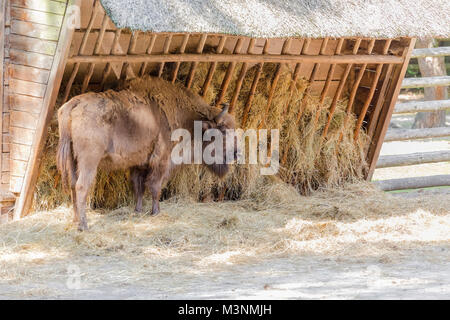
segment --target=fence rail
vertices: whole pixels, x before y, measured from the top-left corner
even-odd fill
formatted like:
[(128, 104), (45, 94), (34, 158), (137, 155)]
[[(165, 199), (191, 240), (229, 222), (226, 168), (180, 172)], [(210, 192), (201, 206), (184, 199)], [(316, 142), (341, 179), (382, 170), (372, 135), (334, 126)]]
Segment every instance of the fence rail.
[(424, 48), (414, 49), (412, 52), (411, 57), (414, 58), (434, 57), (445, 56), (450, 56), (450, 47), (440, 47), (436, 48)]
[(450, 110), (450, 99), (446, 100), (424, 101), (414, 101), (402, 103), (397, 103), (394, 110), (394, 114), (410, 113), (421, 112), (430, 112), (442, 110)]
[[(450, 161), (450, 150), (441, 151), (395, 155), (381, 156), (378, 160), (376, 168), (384, 168)], [(386, 191), (423, 188), (441, 186), (450, 186), (450, 175), (435, 175), (433, 176), (384, 180), (374, 182), (377, 186)], [(439, 127), (437, 128), (411, 129), (389, 129), (384, 140), (386, 142), (445, 137), (450, 136), (450, 127)], [(394, 114), (398, 114), (424, 112), (430, 112), (450, 109), (450, 99), (445, 100), (425, 101), (413, 101), (402, 103), (398, 103), (395, 107)], [(450, 86), (450, 76), (432, 76), (434, 77), (411, 78), (403, 79), (402, 88), (413, 88), (446, 86)], [(414, 49), (411, 56), (417, 58), (431, 57), (450, 56), (450, 47), (441, 47), (439, 48), (434, 48)]]
[(377, 163), (377, 168), (382, 168), (413, 165), (428, 163), (434, 163), (439, 162), (450, 161), (450, 153), (449, 149), (444, 151), (440, 151), (420, 153), (416, 153), (395, 155), (388, 155), (380, 157)]

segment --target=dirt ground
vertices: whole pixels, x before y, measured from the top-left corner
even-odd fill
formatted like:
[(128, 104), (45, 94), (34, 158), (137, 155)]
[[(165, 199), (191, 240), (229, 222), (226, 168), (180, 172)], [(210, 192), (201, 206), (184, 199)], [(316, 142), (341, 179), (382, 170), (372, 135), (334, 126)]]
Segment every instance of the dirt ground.
[(133, 215), (130, 208), (122, 208), (111, 212), (89, 211), (90, 231), (80, 234), (71, 223), (71, 209), (63, 207), (49, 212), (40, 212), (15, 223), (0, 226), (0, 299), (149, 299), (250, 299), (254, 298), (289, 299), (329, 298), (346, 299), (435, 299), (450, 299), (450, 191), (437, 194), (419, 194), (409, 198), (383, 193), (358, 183), (344, 189), (319, 192), (310, 197), (290, 196), (270, 202), (181, 203), (163, 202), (161, 215), (154, 217)]

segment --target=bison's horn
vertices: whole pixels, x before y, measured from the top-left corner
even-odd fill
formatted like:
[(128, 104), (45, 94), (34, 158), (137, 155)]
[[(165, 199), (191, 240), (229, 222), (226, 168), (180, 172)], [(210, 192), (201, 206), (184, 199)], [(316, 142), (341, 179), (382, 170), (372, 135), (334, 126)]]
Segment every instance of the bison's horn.
[(223, 118), (228, 112), (229, 108), (229, 104), (222, 104), (223, 108), (221, 112), (215, 117), (215, 122), (218, 123), (222, 122)]

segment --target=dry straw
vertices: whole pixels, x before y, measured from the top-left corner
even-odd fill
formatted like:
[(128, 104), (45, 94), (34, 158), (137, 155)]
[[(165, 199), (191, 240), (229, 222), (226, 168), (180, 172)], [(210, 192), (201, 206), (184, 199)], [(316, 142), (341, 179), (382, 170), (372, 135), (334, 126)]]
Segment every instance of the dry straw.
[[(266, 177), (259, 175), (259, 165), (233, 165), (230, 173), (221, 181), (202, 166), (192, 165), (181, 168), (174, 173), (163, 193), (164, 197), (189, 198), (196, 201), (231, 199), (250, 199), (261, 192), (266, 185), (283, 181), (294, 186), (301, 194), (307, 194), (319, 188), (339, 186), (346, 182), (360, 180), (366, 167), (364, 151), (368, 141), (366, 134), (360, 134), (355, 144), (353, 138), (355, 119), (353, 115), (344, 129), (346, 101), (339, 101), (326, 138), (321, 137), (327, 118), (330, 100), (326, 99), (323, 105), (319, 106), (319, 97), (313, 95), (305, 96), (309, 83), (304, 79), (298, 79), (291, 96), (290, 89), (292, 74), (289, 68), (282, 66), (281, 73), (268, 114), (264, 115), (277, 64), (264, 64), (244, 129), (265, 127), (280, 130), (280, 159), (287, 158), (283, 162), (277, 177)], [(57, 143), (57, 123), (55, 119), (50, 127), (35, 198), (35, 209), (52, 208), (68, 201), (70, 197), (61, 190), (60, 178), (55, 165), (55, 150)], [(100, 169), (95, 187), (90, 198), (91, 207), (115, 208), (132, 202), (131, 188), (126, 172), (110, 172)], [(247, 98), (258, 66), (254, 66), (247, 71), (235, 108), (236, 123), (241, 124)], [(206, 103), (213, 104), (219, 92), (225, 74), (228, 68), (228, 63), (218, 63), (210, 86), (205, 94)], [(209, 68), (209, 63), (199, 63), (192, 84), (192, 91), (200, 93)], [(225, 102), (230, 101), (236, 84), (236, 80), (242, 68), (242, 64), (237, 64), (229, 87), (224, 97)], [(190, 63), (181, 63), (176, 83), (184, 84), (190, 69)], [(171, 64), (166, 64), (163, 77), (170, 79), (172, 75)], [(76, 95), (79, 88), (75, 87), (71, 95)], [(338, 143), (341, 132), (343, 136), (342, 142)], [(295, 120), (300, 111), (299, 123)]]

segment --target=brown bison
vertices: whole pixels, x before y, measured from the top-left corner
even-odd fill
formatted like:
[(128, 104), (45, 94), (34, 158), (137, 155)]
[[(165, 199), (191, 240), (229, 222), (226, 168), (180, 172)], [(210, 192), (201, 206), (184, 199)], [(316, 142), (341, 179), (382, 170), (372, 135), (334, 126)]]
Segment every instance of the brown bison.
[[(62, 175), (63, 183), (69, 180), (71, 189), (74, 211), (74, 222), (79, 222), (79, 230), (87, 230), (87, 222), (85, 210), (87, 196), (91, 186), (95, 179), (99, 165), (112, 169), (131, 168), (131, 176), (137, 201), (135, 210), (142, 211), (142, 196), (146, 185), (152, 194), (152, 216), (159, 213), (159, 201), (162, 187), (167, 180), (172, 169), (176, 166), (171, 159), (171, 153), (176, 143), (170, 140), (173, 130), (182, 128), (188, 130), (191, 134), (193, 145), (195, 140), (194, 129), (194, 121), (202, 121), (202, 131), (213, 128), (226, 135), (229, 129), (234, 129), (235, 125), (234, 119), (228, 112), (228, 105), (222, 110), (208, 105), (201, 97), (182, 87), (157, 78), (148, 77), (132, 81), (122, 90), (97, 93), (89, 93), (74, 97), (58, 110), (59, 135), (60, 135), (57, 153), (57, 165)], [(209, 164), (208, 167), (219, 176), (225, 175), (229, 168), (224, 153), (224, 161), (217, 163)], [(202, 149), (212, 142), (205, 142), (201, 141)], [(237, 150), (233, 145), (235, 159)]]

